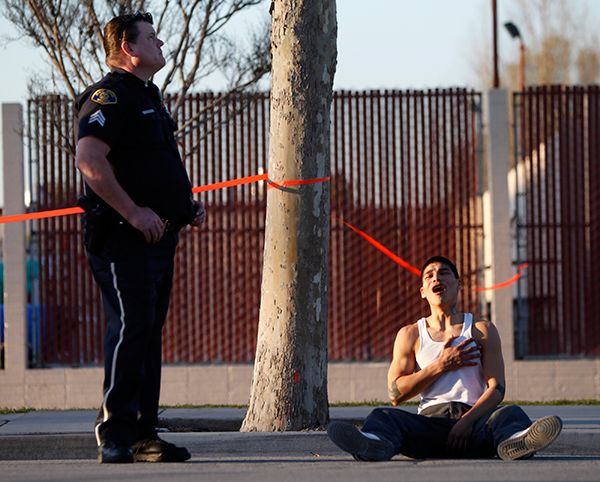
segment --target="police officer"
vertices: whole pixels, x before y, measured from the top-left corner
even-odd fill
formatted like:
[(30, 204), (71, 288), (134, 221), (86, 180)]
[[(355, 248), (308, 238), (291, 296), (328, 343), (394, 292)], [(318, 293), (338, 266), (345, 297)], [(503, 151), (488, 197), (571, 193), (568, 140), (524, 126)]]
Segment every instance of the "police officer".
[(174, 136), (175, 124), (163, 104), (159, 90), (149, 79), (166, 64), (161, 49), (163, 42), (157, 38), (150, 13), (138, 13), (114, 17), (104, 28), (104, 46), (107, 64), (112, 70), (101, 81), (87, 89), (77, 101), (79, 124), (76, 164), (85, 181), (86, 190), (79, 202), (84, 209), (84, 240), (91, 269), (102, 294), (106, 318), (104, 398), (97, 422), (96, 431), (100, 463), (123, 463), (137, 461), (185, 461), (191, 456), (187, 450), (161, 440), (156, 434), (161, 370), (161, 334), (168, 307), (172, 281), (175, 250), (180, 229), (187, 224), (198, 226), (205, 220), (204, 205), (192, 199), (190, 182), (179, 154)]

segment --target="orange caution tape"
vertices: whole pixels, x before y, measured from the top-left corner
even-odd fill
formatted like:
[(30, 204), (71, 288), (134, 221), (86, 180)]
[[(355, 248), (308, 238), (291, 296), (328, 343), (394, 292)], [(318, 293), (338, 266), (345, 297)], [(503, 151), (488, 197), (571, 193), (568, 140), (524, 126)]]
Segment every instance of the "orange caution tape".
[[(302, 185), (330, 181), (330, 176), (306, 180), (291, 180), (276, 182), (269, 180), (268, 175), (265, 173), (257, 175), (220, 182), (202, 186), (194, 187), (191, 192), (196, 193), (204, 192), (262, 181), (266, 181), (269, 183), (268, 187), (280, 188), (289, 186)], [(0, 216), (0, 224), (56, 217), (84, 213), (83, 209), (79, 207), (50, 210), (17, 215)], [(343, 221), (345, 225), (354, 231), (376, 248), (395, 262), (415, 275), (420, 277), (420, 270), (404, 260), (366, 233), (347, 222)], [(522, 276), (521, 271), (527, 267), (528, 263), (523, 263), (517, 266), (517, 274), (508, 280), (489, 287), (485, 287), (477, 288), (477, 291), (485, 291), (503, 288), (516, 282)]]
[(494, 290), (503, 288), (512, 285), (522, 277), (522, 270), (528, 267), (528, 263), (525, 262), (517, 265), (517, 274), (511, 278), (503, 282), (494, 285), (489, 287), (479, 287), (475, 290), (480, 292)]
[[(372, 245), (401, 266), (417, 276), (420, 276), (420, 270), (401, 258), (369, 235), (345, 221), (343, 221), (345, 225), (357, 233)], [(475, 290), (480, 292), (484, 291), (489, 291), (503, 288), (511, 285), (520, 279), (522, 275), (521, 271), (528, 267), (528, 263), (522, 263), (517, 266), (517, 274), (508, 280), (489, 287), (479, 287)]]
[(73, 207), (69, 208), (59, 209), (53, 210), (36, 212), (24, 214), (4, 216), (0, 217), (0, 224), (39, 219), (83, 213), (83, 209), (79, 207)]
[(268, 174), (264, 173), (264, 174), (257, 175), (220, 182), (202, 186), (194, 187), (192, 190), (193, 193), (197, 193), (221, 189), (224, 188), (234, 187), (234, 186), (257, 182), (263, 180), (268, 180)]
[(295, 180), (281, 181), (278, 183), (269, 179), (267, 189), (274, 188), (279, 188), (291, 186), (302, 185), (317, 183), (322, 182), (326, 182), (330, 180), (330, 176), (326, 176), (328, 177), (317, 178), (306, 180)]
[(398, 256), (369, 235), (345, 221), (342, 222), (347, 226), (361, 236), (372, 245), (394, 261), (401, 266), (417, 276), (420, 276), (420, 270)]
[[(226, 188), (262, 181), (267, 181), (274, 187), (290, 186), (315, 183), (328, 181), (331, 177), (327, 177), (305, 180), (299, 180), (281, 181), (280, 183), (270, 182), (267, 173), (256, 175), (195, 187), (192, 190), (193, 193), (198, 193)], [(0, 224), (40, 219), (77, 214), (85, 212), (79, 207), (71, 207), (62, 209), (50, 210), (17, 215), (3, 216), (0, 217)]]

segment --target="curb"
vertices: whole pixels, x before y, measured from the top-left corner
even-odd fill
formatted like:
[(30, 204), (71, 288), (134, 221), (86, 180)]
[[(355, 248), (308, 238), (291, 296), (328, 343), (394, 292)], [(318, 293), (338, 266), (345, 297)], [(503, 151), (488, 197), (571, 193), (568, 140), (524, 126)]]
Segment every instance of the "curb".
[(219, 419), (183, 418), (171, 417), (169, 418), (159, 418), (157, 427), (166, 431), (176, 433), (199, 432), (239, 432), (242, 424), (242, 419)]
[[(167, 441), (187, 447), (195, 457), (213, 454), (225, 454), (251, 456), (318, 456), (325, 455), (338, 456), (342, 453), (328, 438), (324, 431), (289, 432), (260, 432), (242, 433), (234, 431), (208, 432), (208, 426), (226, 426), (231, 428), (240, 421), (224, 420), (196, 420), (204, 431), (191, 431), (189, 425), (187, 432), (166, 432), (161, 434)], [(94, 435), (90, 433), (74, 433), (76, 434), (4, 435), (0, 436), (0, 460), (92, 460), (97, 458), (97, 449)], [(600, 455), (600, 429), (568, 429), (563, 431), (554, 443), (541, 453), (555, 455)]]

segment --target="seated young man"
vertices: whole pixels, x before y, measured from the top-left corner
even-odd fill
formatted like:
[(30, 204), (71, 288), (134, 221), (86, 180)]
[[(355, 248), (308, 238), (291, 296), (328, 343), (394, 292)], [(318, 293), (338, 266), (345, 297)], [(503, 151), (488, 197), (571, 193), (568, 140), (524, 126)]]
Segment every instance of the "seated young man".
[(533, 423), (520, 407), (513, 405), (498, 407), (505, 394), (504, 364), (498, 332), (493, 324), (484, 320), (474, 320), (472, 314), (458, 311), (457, 301), (461, 285), (459, 274), (453, 262), (441, 256), (435, 256), (426, 261), (421, 271), (421, 296), (428, 301), (432, 314), (399, 330), (394, 344), (393, 357), (388, 374), (388, 393), (393, 406), (419, 395), (421, 399), (417, 415), (395, 408), (378, 408), (372, 411), (365, 421), (362, 431), (348, 422), (331, 422), (327, 428), (328, 435), (335, 444), (358, 460), (373, 461), (390, 460), (396, 453), (415, 458), (446, 458), (450, 457), (491, 458), (497, 455), (504, 460), (528, 458), (554, 441), (562, 429), (562, 420), (555, 416), (545, 417)]

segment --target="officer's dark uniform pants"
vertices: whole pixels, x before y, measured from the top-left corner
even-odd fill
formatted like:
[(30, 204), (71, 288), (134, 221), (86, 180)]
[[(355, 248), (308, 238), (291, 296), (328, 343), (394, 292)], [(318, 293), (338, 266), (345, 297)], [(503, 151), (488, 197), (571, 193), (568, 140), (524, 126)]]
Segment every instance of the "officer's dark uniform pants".
[(136, 440), (154, 436), (158, 418), (158, 408), (161, 378), (162, 330), (168, 308), (173, 275), (174, 257), (178, 236), (176, 232), (165, 233), (162, 239), (156, 244), (146, 244), (140, 233), (128, 231), (125, 226), (120, 226), (109, 238), (104, 249), (97, 255), (87, 253), (93, 274), (101, 290), (106, 318), (104, 400), (97, 419), (96, 432), (98, 444), (108, 439), (120, 445), (130, 445)]
[[(394, 446), (396, 455), (400, 453), (411, 458), (452, 458), (457, 456), (448, 451), (446, 444), (449, 432), (457, 421), (470, 407), (458, 402), (449, 402), (427, 408), (419, 415), (394, 408), (378, 408), (372, 411), (365, 421), (362, 431), (371, 433), (391, 442)], [(491, 458), (495, 456), (498, 444), (515, 433), (525, 429), (531, 425), (531, 421), (522, 409), (514, 404), (498, 408), (488, 416), (481, 418), (474, 424), (471, 437), (466, 452), (461, 456), (468, 458)]]

